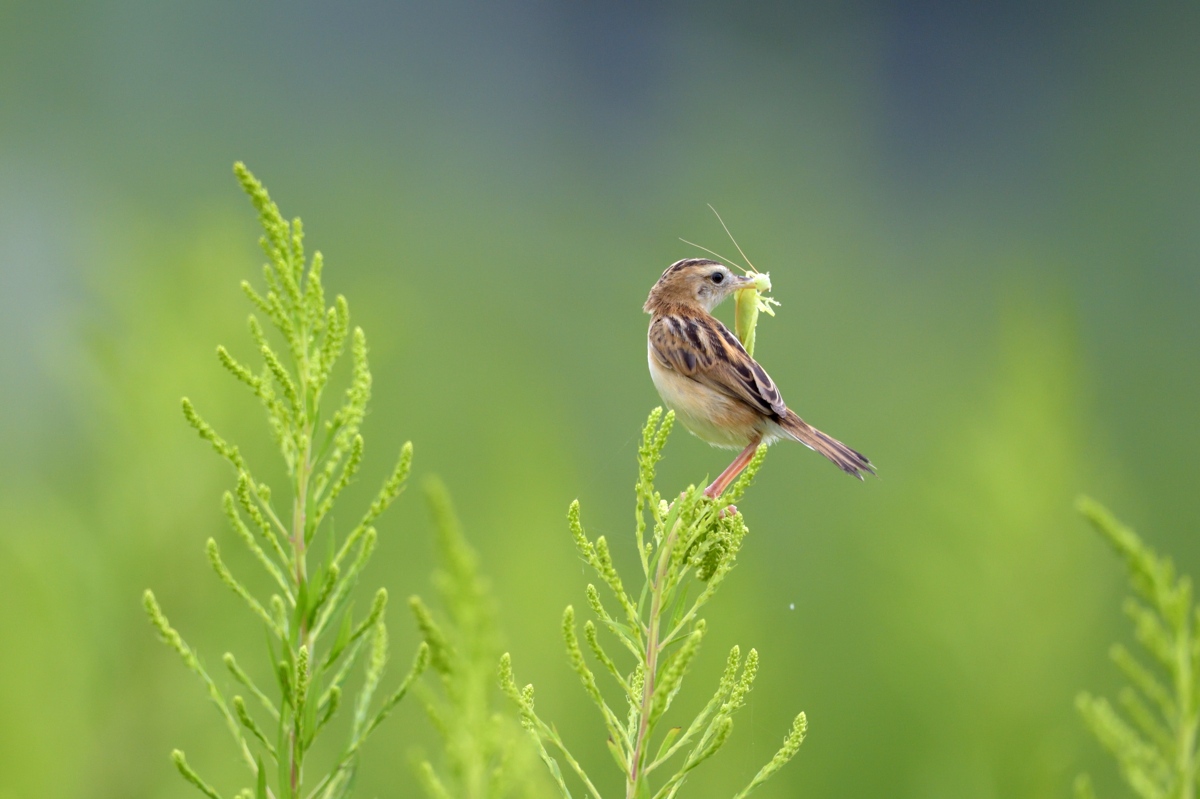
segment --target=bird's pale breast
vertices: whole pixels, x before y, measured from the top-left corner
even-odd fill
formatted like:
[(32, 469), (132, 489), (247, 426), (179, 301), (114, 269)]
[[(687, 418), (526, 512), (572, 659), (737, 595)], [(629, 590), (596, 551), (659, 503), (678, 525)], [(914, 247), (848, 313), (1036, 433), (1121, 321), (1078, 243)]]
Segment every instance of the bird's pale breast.
[(652, 346), (648, 345), (648, 363), (653, 382), (667, 407), (674, 411), (678, 420), (693, 434), (712, 445), (727, 448), (744, 448), (763, 425), (764, 420), (745, 404), (721, 392), (662, 365), (655, 357)]

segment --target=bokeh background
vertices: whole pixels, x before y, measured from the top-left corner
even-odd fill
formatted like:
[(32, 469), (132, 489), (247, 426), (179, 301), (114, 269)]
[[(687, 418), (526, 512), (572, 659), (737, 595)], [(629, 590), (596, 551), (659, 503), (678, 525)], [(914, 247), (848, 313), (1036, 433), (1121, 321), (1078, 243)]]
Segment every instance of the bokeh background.
[[(1091, 491), (1192, 573), (1200, 572), (1195, 459), (1200, 389), (1200, 13), (1196, 4), (935, 3), (447, 3), (0, 3), (0, 787), (0, 797), (191, 797), (166, 757), (176, 745), (225, 792), (245, 783), (237, 759), (201, 688), (147, 626), (139, 598), (147, 585), (210, 664), (230, 647), (245, 661), (261, 656), (261, 632), (205, 564), (204, 538), (231, 542), (218, 506), (230, 472), (181, 420), (183, 394), (259, 462), (271, 454), (257, 408), (212, 357), (216, 343), (249, 356), (240, 279), (258, 274), (255, 220), (229, 169), (243, 158), (327, 256), (326, 280), (368, 332), (376, 381), (364, 476), (346, 503), (366, 502), (406, 438), (416, 441), (415, 477), (443, 476), (492, 581), (519, 677), (539, 686), (539, 706), (595, 771), (613, 776), (600, 725), (562, 656), (558, 619), (587, 582), (563, 523), (568, 501), (580, 498), (588, 531), (618, 540), (629, 564), (636, 433), (657, 398), (645, 370), (643, 298), (666, 264), (697, 252), (678, 238), (732, 250), (705, 203), (716, 205), (758, 268), (771, 271), (782, 311), (759, 328), (759, 355), (799, 413), (872, 457), (881, 477), (859, 485), (799, 446), (774, 449), (744, 509), (752, 528), (740, 565), (709, 614), (711, 634), (685, 693), (700, 702), (732, 642), (760, 648), (761, 678), (726, 750), (687, 786), (692, 797), (729, 797), (775, 749), (796, 710), (809, 712), (810, 740), (762, 796), (1064, 797), (1081, 769), (1116, 796), (1115, 771), (1082, 729), (1071, 704), (1078, 689), (1113, 692), (1120, 682), (1104, 656), (1109, 641), (1125, 636), (1122, 568), (1071, 510), (1076, 494)], [(415, 490), (383, 520), (380, 550), (364, 584), (430, 594), (431, 527)], [(367, 748), (361, 796), (413, 795), (409, 753), (433, 739), (416, 703), (406, 703)], [(664, 492), (717, 473), (728, 457), (679, 432), (661, 472)], [(417, 639), (397, 601), (389, 618), (398, 661)]]

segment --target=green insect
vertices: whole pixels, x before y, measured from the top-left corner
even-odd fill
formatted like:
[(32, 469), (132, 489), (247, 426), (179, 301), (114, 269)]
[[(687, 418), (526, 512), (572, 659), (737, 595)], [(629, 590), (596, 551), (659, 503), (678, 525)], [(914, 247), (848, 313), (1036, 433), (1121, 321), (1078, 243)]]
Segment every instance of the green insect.
[(777, 300), (762, 295), (773, 290), (769, 273), (761, 273), (756, 270), (745, 255), (715, 208), (710, 203), (709, 206), (747, 265), (743, 266), (709, 249), (681, 238), (686, 243), (695, 246), (719, 258), (724, 262), (738, 267), (749, 277), (754, 278), (754, 286), (737, 292), (735, 298), (735, 321), (734, 332), (750, 356), (754, 353), (756, 325), (761, 312), (774, 316), (773, 306), (781, 305)]
[(735, 298), (735, 333), (749, 355), (753, 358), (758, 318), (761, 311), (774, 317), (773, 307), (780, 304), (773, 298), (764, 296), (764, 292), (772, 291), (769, 273), (758, 273), (752, 269), (747, 271), (747, 276), (755, 279), (755, 286), (738, 291)]

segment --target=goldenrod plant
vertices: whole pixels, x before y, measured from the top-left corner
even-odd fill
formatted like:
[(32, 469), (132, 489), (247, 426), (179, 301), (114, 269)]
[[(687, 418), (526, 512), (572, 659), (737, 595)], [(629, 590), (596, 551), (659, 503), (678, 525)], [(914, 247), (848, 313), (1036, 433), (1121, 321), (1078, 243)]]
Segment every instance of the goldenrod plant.
[[(202, 680), (249, 769), (252, 784), (235, 795), (244, 799), (330, 799), (351, 795), (363, 743), (405, 695), (429, 661), (430, 648), (422, 642), (398, 686), (377, 700), (389, 655), (385, 614), (388, 592), (380, 587), (364, 615), (354, 616), (350, 596), (376, 545), (376, 520), (401, 492), (411, 465), (412, 447), (408, 442), (374, 500), (345, 535), (337, 537), (326, 522), (337, 499), (358, 473), (365, 451), (360, 429), (372, 388), (365, 335), (360, 327), (351, 331), (348, 304), (341, 295), (327, 308), (321, 280), (323, 260), (319, 252), (307, 259), (301, 220), (286, 221), (262, 184), (239, 162), (234, 173), (257, 211), (264, 235), (260, 241), (269, 261), (263, 268), (264, 292), (243, 281), (242, 290), (278, 336), (269, 336), (257, 314), (249, 317), (249, 329), (263, 366), (257, 372), (220, 346), (216, 353), (222, 365), (260, 400), (289, 477), (288, 491), (282, 497), (257, 478), (241, 452), (213, 429), (186, 398), (181, 402), (187, 422), (233, 467), (237, 486), (223, 495), (223, 508), (230, 525), (278, 589), (265, 599), (255, 595), (227, 566), (213, 537), (206, 544), (208, 560), (221, 581), (244, 601), (267, 634), (272, 684), (258, 686), (231, 652), (222, 661), (241, 692), (228, 699), (199, 657), (170, 624), (151, 591), (144, 592), (144, 606), (162, 638)], [(344, 706), (351, 716), (348, 739), (336, 749), (329, 769), (317, 774), (306, 773), (307, 758), (321, 732)], [(341, 404), (331, 411), (323, 400), (334, 367), (350, 339), (352, 374)], [(182, 776), (211, 799), (222, 795), (199, 775), (178, 749), (171, 756)], [(355, 696), (350, 698), (351, 673), (362, 660), (366, 666)]]
[[(714, 755), (728, 740), (736, 711), (744, 705), (760, 664), (757, 651), (732, 647), (714, 693), (698, 714), (685, 724), (669, 714), (707, 629), (700, 612), (727, 578), (748, 531), (741, 513), (730, 504), (740, 500), (766, 456), (766, 446), (760, 447), (748, 467), (718, 504), (693, 485), (669, 503), (654, 487), (655, 473), (675, 417), (660, 408), (652, 412), (644, 428), (639, 452), (634, 537), (642, 572), (641, 585), (630, 591), (617, 570), (606, 537), (588, 538), (582, 523), (578, 501), (570, 506), (567, 520), (580, 555), (596, 574), (610, 596), (606, 601), (594, 583), (586, 587), (587, 603), (594, 617), (583, 623), (583, 638), (592, 657), (590, 664), (580, 643), (575, 607), (567, 606), (561, 623), (569, 662), (601, 715), (607, 731), (607, 747), (624, 778), (626, 799), (670, 799), (677, 795), (694, 769)], [(533, 686), (517, 687), (511, 655), (503, 655), (500, 666), (500, 684), (516, 706), (563, 798), (572, 796), (566, 771), (572, 772), (592, 799), (601, 799), (601, 793), (553, 726), (536, 713)], [(798, 714), (775, 755), (734, 798), (746, 797), (794, 756), (806, 733), (806, 714)], [(601, 688), (595, 670), (606, 672), (616, 690), (609, 693)]]
[(416, 690), (441, 741), (441, 756), (431, 759), (420, 753), (414, 758), (417, 775), (429, 799), (501, 799), (506, 796), (533, 799), (550, 795), (532, 747), (511, 712), (500, 712), (494, 667), (502, 649), (493, 596), (480, 572), (478, 557), (464, 536), (445, 485), (433, 478), (424, 487), (434, 525), (439, 568), (433, 573), (440, 613), (433, 610), (418, 596), (410, 597), (410, 607), (430, 649), (430, 674), (437, 677), (438, 691), (420, 681)]
[[(1085, 722), (1102, 746), (1116, 759), (1121, 776), (1141, 799), (1195, 799), (1199, 759), (1197, 734), (1200, 729), (1200, 607), (1194, 606), (1191, 579), (1177, 575), (1171, 560), (1160, 556), (1100, 504), (1085, 496), (1078, 503), (1079, 510), (1125, 561), (1135, 596), (1126, 601), (1124, 610), (1133, 622), (1135, 637), (1146, 656), (1140, 659), (1119, 643), (1113, 646), (1109, 655), (1130, 683), (1118, 695), (1119, 710), (1109, 700), (1081, 692), (1076, 704)], [(1095, 795), (1089, 778), (1082, 774), (1075, 783), (1078, 799), (1094, 799)]]

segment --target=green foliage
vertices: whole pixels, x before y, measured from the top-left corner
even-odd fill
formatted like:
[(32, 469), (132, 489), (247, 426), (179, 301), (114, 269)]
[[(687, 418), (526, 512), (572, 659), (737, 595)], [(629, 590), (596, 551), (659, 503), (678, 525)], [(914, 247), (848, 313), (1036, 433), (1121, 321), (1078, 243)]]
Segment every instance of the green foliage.
[(443, 756), (440, 769), (422, 755), (416, 758), (417, 775), (430, 799), (499, 799), (510, 796), (533, 797), (548, 795), (544, 781), (534, 772), (533, 751), (512, 716), (499, 714), (494, 707), (497, 691), (494, 668), (501, 649), (494, 605), (487, 583), (480, 574), (477, 556), (465, 538), (445, 486), (432, 478), (424, 487), (435, 528), (440, 569), (434, 573), (435, 586), (446, 618), (441, 624), (419, 596), (410, 597), (410, 606), (430, 651), (430, 664), (441, 685), (440, 693), (419, 685), (419, 694), (442, 744)]
[[(616, 685), (627, 710), (620, 716), (601, 689), (579, 643), (574, 607), (567, 606), (563, 618), (563, 634), (570, 663), (605, 722), (610, 752), (625, 781), (627, 799), (669, 799), (675, 797), (692, 771), (724, 746), (733, 728), (733, 715), (744, 704), (758, 670), (758, 653), (752, 648), (743, 659), (739, 646), (733, 647), (714, 694), (690, 723), (659, 731), (704, 637), (707, 623), (697, 615), (727, 577), (748, 531), (741, 514), (730, 504), (741, 498), (765, 458), (766, 446), (762, 446), (719, 506), (694, 485), (669, 504), (654, 487), (655, 472), (675, 417), (659, 409), (653, 410), (645, 426), (639, 451), (635, 535), (644, 581), (636, 595), (628, 593), (615, 567), (605, 536), (590, 540), (582, 527), (578, 501), (569, 506), (568, 523), (580, 554), (606, 586), (620, 609), (610, 613), (594, 584), (587, 585), (587, 601), (596, 619), (584, 623), (584, 637), (594, 658)], [(563, 797), (572, 797), (562, 769), (547, 745), (554, 747), (594, 799), (601, 799), (598, 789), (554, 729), (535, 712), (533, 685), (517, 688), (510, 655), (502, 656), (500, 668), (501, 686), (518, 708), (523, 725), (530, 732)], [(736, 797), (745, 797), (793, 757), (806, 733), (806, 717), (800, 712), (777, 754)], [(619, 667), (598, 636), (601, 627), (627, 652), (620, 657), (633, 663), (628, 671)], [(668, 776), (657, 777), (669, 763), (673, 770)], [(699, 588), (694, 599), (689, 600), (689, 588)]]
[[(1126, 782), (1142, 799), (1192, 799), (1196, 796), (1198, 772), (1197, 732), (1200, 727), (1200, 608), (1194, 605), (1190, 578), (1176, 575), (1171, 559), (1158, 556), (1136, 533), (1116, 520), (1107, 509), (1087, 497), (1078, 501), (1079, 510), (1125, 561), (1136, 598), (1127, 599), (1124, 610), (1134, 623), (1135, 636), (1150, 661), (1149, 666), (1120, 644), (1114, 645), (1109, 655), (1131, 684), (1120, 692), (1118, 702), (1123, 714), (1106, 699), (1081, 692), (1076, 704), (1085, 722), (1100, 743), (1113, 755)], [(1085, 775), (1076, 781), (1076, 795), (1081, 799), (1095, 799), (1090, 781)]]
[[(218, 435), (186, 398), (182, 402), (185, 419), (236, 471), (236, 489), (223, 494), (223, 510), (232, 528), (280, 590), (261, 602), (225, 564), (215, 539), (207, 540), (208, 560), (222, 582), (244, 601), (266, 630), (274, 687), (261, 689), (227, 652), (223, 660), (231, 676), (256, 702), (257, 719), (240, 694), (229, 701), (163, 613), (151, 591), (145, 591), (144, 605), (160, 635), (202, 680), (253, 775), (254, 785), (236, 795), (255, 798), (347, 797), (352, 789), (361, 745), (405, 695), (429, 661), (430, 647), (421, 643), (401, 684), (380, 702), (374, 702), (389, 658), (385, 614), (387, 591), (379, 588), (368, 612), (355, 624), (349, 596), (373, 551), (377, 534), (373, 523), (401, 491), (411, 465), (412, 444), (404, 444), (396, 466), (359, 522), (337, 547), (333, 531), (327, 531), (329, 556), (323, 562), (309, 557), (323, 520), (360, 467), (364, 446), (359, 430), (370, 395), (371, 380), (365, 335), (356, 327), (351, 337), (352, 375), (341, 406), (326, 418), (321, 402), (334, 366), (343, 353), (349, 330), (349, 306), (341, 295), (327, 308), (321, 281), (323, 262), (320, 252), (306, 260), (301, 220), (285, 221), (264, 188), (240, 162), (234, 172), (258, 212), (263, 231), (265, 295), (243, 281), (243, 291), (283, 340), (282, 350), (271, 344), (257, 316), (250, 316), (249, 328), (264, 366), (256, 372), (219, 346), (218, 361), (260, 400), (289, 477), (289, 503), (275, 504), (270, 486), (257, 480), (239, 449)], [(350, 672), (366, 654), (364, 679), (354, 701), (349, 739), (339, 750), (329, 771), (317, 779), (305, 774), (305, 762), (320, 732), (342, 707)], [(175, 751), (171, 756), (182, 776), (211, 799), (221, 796)]]

